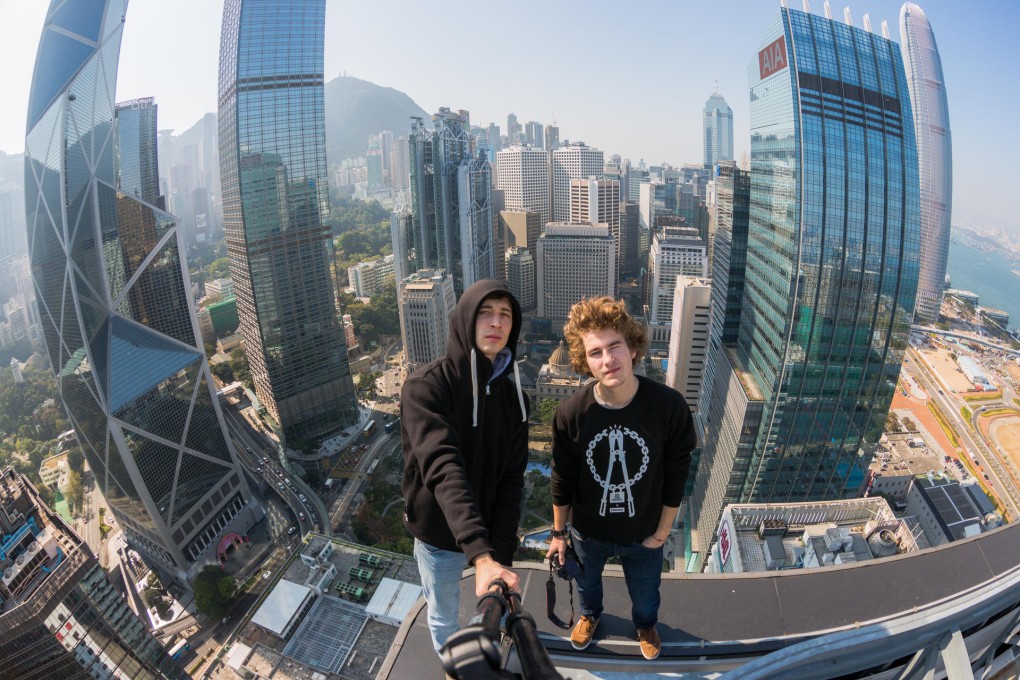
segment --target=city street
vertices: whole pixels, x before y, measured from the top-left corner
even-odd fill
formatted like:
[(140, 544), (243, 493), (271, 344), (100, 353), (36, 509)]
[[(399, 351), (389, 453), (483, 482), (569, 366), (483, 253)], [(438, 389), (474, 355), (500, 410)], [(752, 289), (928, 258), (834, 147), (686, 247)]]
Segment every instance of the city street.
[(1009, 519), (1016, 520), (1020, 515), (1020, 495), (1012, 478), (1006, 471), (997, 453), (990, 452), (980, 437), (972, 436), (970, 426), (960, 415), (960, 407), (966, 404), (963, 401), (945, 394), (938, 380), (933, 374), (921, 354), (912, 348), (908, 351), (913, 369), (913, 374), (932, 400), (937, 404), (960, 438), (966, 454), (979, 473), (984, 475), (983, 483), (987, 484), (1009, 513)]

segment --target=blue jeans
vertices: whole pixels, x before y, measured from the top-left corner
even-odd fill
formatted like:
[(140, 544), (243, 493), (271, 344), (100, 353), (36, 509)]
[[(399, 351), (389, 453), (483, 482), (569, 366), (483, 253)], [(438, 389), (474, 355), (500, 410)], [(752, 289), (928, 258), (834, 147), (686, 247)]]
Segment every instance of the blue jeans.
[(425, 598), (428, 605), (428, 623), (433, 642), (434, 649), (438, 653), (442, 646), (452, 634), (458, 630), (459, 601), (462, 575), (467, 563), (464, 553), (442, 550), (416, 539), (414, 541), (414, 554), (418, 567)]
[(618, 557), (622, 565), (626, 583), (632, 604), (631, 617), (636, 628), (645, 629), (655, 626), (660, 603), (659, 589), (663, 559), (663, 548), (647, 548), (640, 543), (620, 544), (607, 543), (583, 536), (577, 530), (572, 528), (573, 546), (583, 566), (583, 574), (576, 579), (581, 614), (597, 619), (603, 614), (603, 593), (602, 574), (607, 559), (612, 556)]

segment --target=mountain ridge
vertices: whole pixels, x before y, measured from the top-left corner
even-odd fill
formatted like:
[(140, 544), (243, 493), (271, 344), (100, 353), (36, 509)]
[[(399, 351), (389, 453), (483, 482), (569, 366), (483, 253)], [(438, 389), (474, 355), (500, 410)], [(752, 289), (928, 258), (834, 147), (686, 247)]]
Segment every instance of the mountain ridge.
[[(367, 152), (368, 136), (387, 130), (391, 131), (395, 139), (408, 134), (411, 116), (419, 116), (429, 122), (432, 117), (406, 94), (398, 90), (349, 76), (338, 76), (325, 84), (324, 91), (326, 154), (328, 165), (338, 164), (343, 159), (361, 157)], [(174, 135), (175, 143), (200, 143), (204, 124), (211, 115), (215, 121), (216, 113), (206, 113), (179, 135)]]

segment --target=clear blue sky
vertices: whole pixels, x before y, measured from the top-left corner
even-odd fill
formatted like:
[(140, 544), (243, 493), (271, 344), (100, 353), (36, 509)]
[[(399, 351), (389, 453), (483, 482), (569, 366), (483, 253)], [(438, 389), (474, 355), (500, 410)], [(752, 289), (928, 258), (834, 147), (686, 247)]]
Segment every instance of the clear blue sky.
[[(441, 106), (469, 110), (474, 124), (498, 123), (505, 132), (507, 113), (513, 111), (520, 121), (558, 122), (562, 139), (583, 140), (610, 153), (652, 163), (701, 161), (701, 109), (716, 84), (734, 111), (736, 156), (748, 149), (747, 65), (756, 54), (761, 37), (778, 10), (778, 0), (648, 0), (644, 2), (527, 0), (511, 3), (482, 3), (465, 0), (377, 0), (366, 2), (327, 0), (326, 79), (344, 73), (404, 91), (429, 113)], [(954, 222), (1007, 227), (1020, 235), (1020, 221), (1013, 203), (1017, 184), (1012, 166), (1020, 156), (1020, 132), (1015, 122), (1020, 106), (1016, 69), (1020, 66), (1020, 4), (1014, 0), (933, 1), (920, 3), (933, 26), (945, 69), (954, 146)], [(187, 129), (206, 111), (214, 111), (221, 3), (204, 0), (133, 0), (127, 11), (117, 99), (156, 96), (162, 128)], [(6, 65), (0, 80), (0, 151), (22, 152), (28, 92), (46, 0), (0, 0), (0, 62)], [(876, 31), (884, 19), (897, 41), (900, 1), (869, 0), (850, 4), (854, 23), (860, 27), (867, 12)], [(846, 2), (833, 3), (833, 15), (841, 19)], [(822, 13), (822, 0), (812, 0), (812, 12)], [(791, 7), (802, 8), (801, 0), (790, 0)]]

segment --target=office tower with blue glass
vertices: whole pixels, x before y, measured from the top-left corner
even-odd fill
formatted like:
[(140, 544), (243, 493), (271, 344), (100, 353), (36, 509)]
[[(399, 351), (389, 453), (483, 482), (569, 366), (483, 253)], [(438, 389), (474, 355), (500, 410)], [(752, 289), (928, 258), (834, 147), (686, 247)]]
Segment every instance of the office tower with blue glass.
[(118, 175), (117, 182), (121, 191), (157, 207), (166, 208), (160, 193), (157, 156), (157, 116), (158, 108), (152, 97), (147, 97), (119, 103), (115, 106), (116, 130), (117, 128), (116, 145)]
[(853, 497), (861, 491), (873, 449), (881, 436), (907, 344), (918, 278), (919, 220), (917, 157), (911, 108), (899, 47), (888, 39), (837, 21), (782, 7), (749, 66), (751, 129), (751, 175), (744, 289), (736, 344), (723, 351), (724, 370), (717, 370), (708, 424), (692, 509), (696, 551), (706, 551), (724, 503), (813, 501)]
[(918, 322), (929, 323), (937, 321), (945, 287), (951, 227), (952, 199), (952, 145), (946, 85), (940, 56), (932, 28), (923, 10), (914, 3), (906, 3), (901, 7), (900, 20), (901, 49), (913, 111), (919, 166), (921, 233), (920, 269), (915, 317)]
[(703, 161), (705, 167), (711, 167), (720, 160), (733, 160), (733, 114), (732, 110), (717, 89), (708, 99), (703, 110)]
[(240, 321), (256, 395), (286, 442), (296, 443), (329, 435), (357, 422), (358, 412), (336, 292), (335, 255), (331, 237), (325, 151), (323, 69), (325, 0), (281, 4), (264, 0), (229, 0), (224, 7), (220, 52), (219, 93), (219, 142), (226, 242)]
[(431, 130), (421, 119), (415, 119), (409, 136), (412, 216), (409, 228), (393, 235), (399, 252), (408, 253), (415, 264), (407, 269), (411, 274), (416, 269), (442, 269), (452, 276), (457, 296), (477, 280), (496, 277), (496, 257), (502, 269), (502, 253), (498, 254), (494, 236), (494, 217), (491, 169), (485, 154), (476, 150), (475, 140), (471, 133), (468, 111), (454, 112), (444, 106), (433, 116)]
[(26, 207), (32, 269), (45, 341), (63, 405), (99, 487), (132, 546), (169, 577), (181, 582), (221, 556), (227, 536), (243, 535), (262, 514), (243, 477), (230, 444), (200, 341), (181, 235), (175, 218), (116, 184), (129, 168), (155, 168), (154, 148), (134, 133), (119, 134), (113, 102), (125, 3), (110, 1), (69, 11), (61, 2), (54, 2), (43, 29), (30, 97), (25, 158)]

